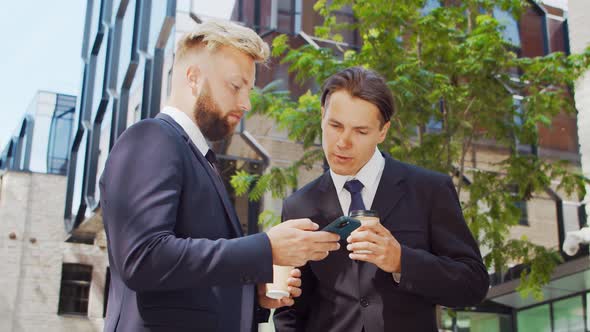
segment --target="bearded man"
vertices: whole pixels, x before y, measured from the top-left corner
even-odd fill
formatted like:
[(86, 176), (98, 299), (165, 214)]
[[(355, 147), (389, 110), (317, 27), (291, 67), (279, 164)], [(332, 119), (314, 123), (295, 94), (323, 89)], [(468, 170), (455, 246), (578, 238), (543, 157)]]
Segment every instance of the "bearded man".
[(254, 84), (256, 63), (265, 61), (269, 53), (268, 46), (253, 30), (228, 22), (208, 21), (179, 41), (173, 67), (171, 94), (166, 106), (156, 118), (143, 120), (127, 129), (113, 147), (100, 180), (102, 213), (107, 239), (111, 277), (105, 331), (255, 331), (256, 323), (268, 319), (268, 309), (291, 305), (301, 293), (300, 271), (294, 268), (289, 279), (290, 296), (276, 301), (265, 296), (265, 282), (272, 282), (272, 265), (302, 266), (309, 260), (320, 260), (339, 247), (337, 235), (325, 232), (313, 232), (319, 227), (308, 219), (291, 220), (262, 233), (243, 236), (238, 218), (216, 168), (215, 156), (207, 141), (216, 141), (231, 135), (244, 113), (250, 109), (249, 93)]

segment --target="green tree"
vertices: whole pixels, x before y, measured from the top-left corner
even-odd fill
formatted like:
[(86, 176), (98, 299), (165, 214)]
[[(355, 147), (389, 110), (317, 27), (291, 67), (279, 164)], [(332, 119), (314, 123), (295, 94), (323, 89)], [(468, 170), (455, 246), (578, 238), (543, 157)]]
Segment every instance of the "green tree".
[[(460, 180), (456, 182), (458, 192), (467, 191), (462, 205), (467, 223), (485, 253), (485, 264), (497, 271), (505, 271), (509, 262), (523, 263), (530, 267), (521, 274), (520, 292), (524, 296), (530, 293), (538, 298), (542, 297), (541, 286), (549, 281), (550, 273), (561, 258), (557, 250), (536, 245), (524, 237), (517, 240), (509, 239), (509, 229), (520, 221), (520, 210), (515, 203), (530, 199), (533, 194), (543, 192), (555, 180), (559, 181), (558, 190), (584, 198), (584, 188), (590, 181), (579, 174), (574, 173), (566, 162), (547, 162), (533, 153), (519, 153), (518, 145), (534, 146), (538, 144), (538, 129), (551, 123), (551, 119), (560, 112), (575, 113), (570, 93), (572, 82), (590, 66), (590, 47), (584, 54), (567, 56), (562, 53), (552, 53), (544, 57), (518, 58), (513, 45), (503, 37), (504, 26), (493, 16), (494, 10), (501, 10), (517, 19), (526, 10), (527, 2), (518, 0), (464, 0), (450, 6), (426, 6), (425, 0), (318, 0), (314, 8), (325, 18), (325, 23), (315, 29), (315, 36), (340, 41), (343, 30), (357, 30), (362, 40), (362, 47), (339, 54), (328, 48), (318, 48), (308, 45), (295, 49), (289, 48), (287, 36), (280, 36), (273, 41), (273, 56), (281, 56), (301, 83), (315, 82), (318, 86), (333, 73), (350, 66), (362, 65), (380, 72), (387, 80), (396, 98), (397, 113), (392, 123), (388, 138), (381, 147), (397, 159), (452, 175), (457, 179), (469, 179), (470, 184)], [(303, 158), (287, 168), (274, 168), (260, 177), (241, 172), (233, 177), (232, 184), (239, 194), (245, 194), (252, 185), (250, 199), (258, 199), (270, 189), (274, 197), (283, 197), (288, 189), (296, 187), (298, 171), (322, 160), (324, 152), (314, 143), (321, 139), (319, 91), (309, 91), (294, 101), (288, 92), (278, 90), (275, 82), (252, 94), (254, 113), (264, 114), (288, 132), (289, 138), (302, 143), (306, 152)], [(490, 142), (506, 150), (506, 158), (498, 161), (495, 170), (472, 169), (467, 167), (466, 156), (479, 142)], [(338, 22), (335, 12), (344, 6), (351, 7), (357, 23), (345, 24)], [(265, 211), (261, 216), (261, 223), (277, 222), (277, 216)], [(428, 123), (439, 123), (440, 130), (428, 131)], [(514, 94), (523, 95), (520, 105), (515, 104)]]

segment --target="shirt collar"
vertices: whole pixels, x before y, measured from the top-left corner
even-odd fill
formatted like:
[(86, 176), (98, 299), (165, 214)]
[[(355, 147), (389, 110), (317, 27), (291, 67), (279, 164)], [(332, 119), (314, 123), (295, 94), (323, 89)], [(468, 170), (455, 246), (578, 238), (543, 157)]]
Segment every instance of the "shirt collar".
[(351, 179), (357, 179), (363, 184), (364, 188), (371, 186), (374, 186), (381, 169), (383, 168), (385, 163), (385, 159), (377, 148), (376, 148), (374, 153), (370, 160), (362, 167), (356, 175), (341, 175), (334, 173), (330, 168), (330, 174), (332, 178), (337, 193), (341, 192), (346, 182)]
[(183, 112), (178, 109), (171, 106), (165, 106), (161, 111), (161, 113), (169, 115), (172, 119), (178, 123), (187, 134), (191, 140), (202, 154), (204, 157), (210, 148), (200, 129), (187, 114)]

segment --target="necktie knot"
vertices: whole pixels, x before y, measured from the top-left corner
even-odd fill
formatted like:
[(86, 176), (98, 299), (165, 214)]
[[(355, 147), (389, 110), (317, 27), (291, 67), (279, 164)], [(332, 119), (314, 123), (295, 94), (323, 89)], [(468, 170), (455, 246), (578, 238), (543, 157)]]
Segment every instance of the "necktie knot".
[(362, 190), (364, 186), (359, 180), (355, 179), (347, 181), (344, 185), (344, 188), (350, 192), (352, 194), (360, 193)]
[(210, 149), (209, 149), (205, 156), (205, 157), (211, 165), (213, 169), (218, 176), (222, 176), (220, 174), (219, 168), (218, 161), (214, 152)]
[(350, 211), (359, 210), (365, 210), (365, 206), (362, 197), (361, 192), (364, 186), (359, 180), (353, 179), (355, 180), (350, 180), (345, 183), (344, 188), (350, 192), (351, 198), (351, 203), (348, 211), (350, 215)]
[(215, 153), (212, 151), (214, 150), (209, 149), (205, 155), (205, 157), (212, 165), (216, 167), (218, 162)]

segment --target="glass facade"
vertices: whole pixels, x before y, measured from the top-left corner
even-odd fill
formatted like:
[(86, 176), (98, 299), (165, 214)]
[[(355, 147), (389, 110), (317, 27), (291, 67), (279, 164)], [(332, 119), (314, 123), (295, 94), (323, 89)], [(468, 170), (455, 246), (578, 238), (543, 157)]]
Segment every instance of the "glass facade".
[[(114, 143), (128, 125), (128, 113), (129, 107), (133, 111), (138, 103), (142, 105), (142, 118), (153, 116), (160, 109), (163, 51), (171, 38), (177, 1), (169, 0), (138, 1), (134, 0), (106, 0), (98, 1), (88, 0), (82, 51), (83, 73), (82, 91), (79, 109), (74, 126), (75, 130), (70, 150), (71, 156), (71, 164), (68, 168), (68, 180), (65, 210), (64, 214), (66, 230), (71, 231), (98, 208), (99, 196), (98, 180), (108, 154)], [(136, 100), (136, 95), (143, 96), (141, 103)]]
[(68, 159), (71, 142), (71, 137), (73, 126), (73, 120), (76, 104), (76, 98), (72, 96), (62, 95), (57, 95), (55, 110), (53, 116), (51, 123), (47, 156), (47, 167), (48, 173), (59, 174), (67, 174)]
[[(71, 160), (68, 167), (68, 177), (64, 217), (66, 231), (71, 232), (99, 208), (100, 194), (98, 183), (110, 150), (126, 128), (139, 120), (154, 117), (160, 110), (169, 92), (168, 83), (176, 38), (196, 24), (194, 17), (204, 6), (204, 0), (153, 0), (149, 1), (129, 0), (88, 0), (85, 31), (82, 48), (83, 78), (79, 108), (73, 120), (74, 133), (70, 148)], [(226, 161), (228, 182), (235, 169), (263, 169), (262, 160), (226, 155), (227, 143), (216, 151), (222, 161)], [(241, 220), (246, 224), (256, 226), (260, 203), (249, 203), (245, 197), (233, 197), (231, 186), (227, 185)], [(295, 12), (301, 1), (292, 1)]]
[(571, 332), (577, 331), (586, 332), (584, 317), (583, 300), (582, 296), (577, 296), (553, 303), (553, 320), (554, 324), (553, 331), (558, 332), (572, 331)]
[(511, 317), (510, 315), (505, 314), (478, 312), (473, 312), (459, 311), (452, 314), (443, 309), (441, 320), (441, 331), (450, 332), (514, 332), (512, 328)]
[(550, 305), (546, 304), (523, 310), (518, 312), (517, 316), (517, 320), (518, 332), (551, 332), (551, 326)]
[(75, 112), (76, 100), (75, 96), (40, 91), (35, 95), (20, 124), (16, 129), (14, 135), (0, 155), (0, 169), (4, 169), (33, 172), (65, 175), (68, 164), (69, 145), (71, 140), (73, 116)]
[(518, 23), (512, 14), (497, 7), (493, 9), (493, 15), (497, 20), (501, 26), (501, 33), (504, 39), (515, 47), (520, 49), (521, 45), (521, 41)]
[(440, 320), (440, 331), (451, 332), (586, 332), (590, 331), (590, 310), (587, 304), (590, 299), (590, 291), (576, 295), (549, 301), (533, 306), (520, 309), (511, 309), (507, 307), (487, 307), (487, 310), (483, 307), (477, 310), (491, 311), (499, 311), (497, 312), (463, 311), (453, 311), (446, 309), (442, 309)]

